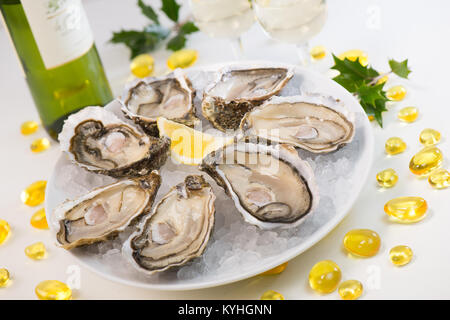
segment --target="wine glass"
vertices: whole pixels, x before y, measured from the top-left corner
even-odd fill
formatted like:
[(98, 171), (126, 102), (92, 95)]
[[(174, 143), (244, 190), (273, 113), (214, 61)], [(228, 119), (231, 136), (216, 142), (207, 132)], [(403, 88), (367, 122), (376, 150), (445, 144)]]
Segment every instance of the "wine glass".
[(324, 25), (327, 17), (327, 6), (325, 0), (254, 0), (254, 8), (257, 19), (264, 30), (271, 38), (288, 43), (292, 43), (296, 45), (298, 55), (302, 65), (308, 64), (309, 60), (309, 51), (308, 40), (320, 32)]
[(203, 32), (214, 38), (228, 38), (232, 47), (234, 57), (237, 60), (241, 59), (243, 54), (242, 49), (241, 35), (249, 29), (255, 21), (254, 13), (252, 9), (252, 3), (248, 0), (190, 0), (190, 4), (192, 13), (197, 26)]

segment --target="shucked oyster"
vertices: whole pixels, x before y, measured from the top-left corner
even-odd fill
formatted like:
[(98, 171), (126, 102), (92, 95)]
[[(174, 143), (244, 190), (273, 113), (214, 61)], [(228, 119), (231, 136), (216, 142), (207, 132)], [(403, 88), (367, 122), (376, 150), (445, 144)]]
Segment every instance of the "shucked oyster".
[(167, 119), (185, 124), (192, 127), (198, 120), (195, 116), (195, 111), (193, 103), (195, 92), (192, 87), (189, 80), (186, 78), (181, 69), (176, 69), (174, 72), (164, 77), (158, 78), (150, 77), (131, 84), (124, 92), (121, 99), (122, 109), (125, 115), (137, 123), (149, 134), (154, 136), (158, 136), (158, 131), (156, 121), (158, 117), (163, 117)]
[(315, 153), (321, 153), (333, 151), (352, 140), (355, 132), (354, 123), (354, 114), (350, 112), (336, 100), (330, 97), (325, 97), (317, 95), (306, 95), (302, 96), (280, 97), (274, 97), (245, 115), (240, 126), (245, 135), (255, 135), (278, 142), (290, 144)]
[(89, 244), (105, 240), (123, 230), (137, 218), (149, 212), (157, 192), (161, 183), (161, 178), (157, 171), (153, 171), (148, 176), (139, 178), (123, 180), (94, 190), (85, 195), (74, 200), (70, 200), (65, 202), (55, 209), (54, 215), (57, 225), (54, 226), (58, 229), (56, 238), (59, 244), (66, 249), (71, 249), (82, 245)]
[(214, 127), (220, 130), (225, 131), (230, 129), (234, 130), (238, 128), (241, 120), (245, 113), (269, 98), (279, 92), (293, 76), (293, 70), (283, 67), (226, 67), (219, 72), (216, 79), (205, 91), (202, 103), (202, 111), (204, 116), (212, 123)]
[(156, 206), (153, 211), (139, 226), (139, 230), (126, 241), (123, 248), (123, 253), (136, 269), (149, 274), (165, 270), (171, 267), (182, 265), (203, 253), (209, 239), (214, 222), (214, 206), (215, 196), (210, 185), (206, 182), (202, 176), (187, 176), (184, 183), (181, 183), (170, 190)]
[(308, 163), (300, 159), (295, 149), (286, 145), (269, 146), (246, 141), (233, 144), (212, 153), (205, 158), (200, 169), (207, 172), (226, 192), (233, 200), (236, 206), (246, 221), (263, 229), (270, 229), (280, 227), (285, 228), (299, 225), (307, 215), (313, 212), (319, 201), (319, 195), (312, 169)]
[(150, 137), (139, 129), (120, 120), (115, 115), (100, 107), (87, 107), (68, 118), (59, 137), (61, 149), (67, 153), (72, 161), (87, 170), (116, 177), (133, 177), (145, 175), (155, 169), (159, 169), (165, 162), (168, 156), (169, 140)]

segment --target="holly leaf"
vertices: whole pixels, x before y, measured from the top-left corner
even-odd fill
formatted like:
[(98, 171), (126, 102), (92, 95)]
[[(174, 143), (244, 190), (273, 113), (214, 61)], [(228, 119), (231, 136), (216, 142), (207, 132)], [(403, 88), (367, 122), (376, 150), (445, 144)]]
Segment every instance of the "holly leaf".
[(359, 81), (370, 80), (379, 75), (379, 73), (374, 69), (368, 66), (364, 66), (359, 62), (359, 58), (354, 61), (352, 61), (346, 58), (342, 60), (338, 58), (333, 54), (333, 57), (335, 65), (331, 68), (338, 71), (348, 79), (353, 79), (351, 80)]
[(173, 51), (177, 51), (185, 47), (186, 41), (187, 40), (184, 34), (180, 33), (168, 41), (166, 48)]
[(187, 22), (180, 27), (180, 32), (186, 35), (189, 34), (194, 33), (200, 30), (199, 29), (192, 21), (188, 21), (190, 22)]
[(145, 4), (142, 0), (138, 0), (138, 5), (141, 9), (142, 14), (144, 15), (151, 20), (156, 24), (160, 25), (159, 21), (158, 16), (152, 7)]
[(169, 19), (176, 23), (178, 22), (180, 5), (175, 1), (177, 0), (162, 0), (162, 5), (161, 9), (166, 15)]
[(375, 85), (371, 86), (366, 84), (367, 83), (363, 83), (362, 85), (357, 88), (357, 93), (361, 100), (371, 105), (375, 105), (377, 100), (381, 100), (388, 101), (388, 100), (383, 91), (383, 88), (384, 84)]
[(407, 78), (409, 74), (411, 71), (408, 67), (408, 59), (405, 60), (401, 62), (398, 62), (393, 59), (389, 60), (389, 65), (393, 73), (403, 78)]

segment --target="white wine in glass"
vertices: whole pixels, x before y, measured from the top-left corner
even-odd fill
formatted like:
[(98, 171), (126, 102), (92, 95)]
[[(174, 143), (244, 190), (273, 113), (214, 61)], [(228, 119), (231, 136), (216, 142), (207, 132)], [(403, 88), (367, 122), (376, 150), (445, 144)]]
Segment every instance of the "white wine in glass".
[(306, 64), (309, 60), (308, 41), (314, 36), (320, 32), (326, 22), (327, 14), (327, 6), (325, 0), (255, 0), (254, 8), (257, 19), (262, 27), (268, 35), (272, 38), (283, 42), (295, 44), (302, 64)]

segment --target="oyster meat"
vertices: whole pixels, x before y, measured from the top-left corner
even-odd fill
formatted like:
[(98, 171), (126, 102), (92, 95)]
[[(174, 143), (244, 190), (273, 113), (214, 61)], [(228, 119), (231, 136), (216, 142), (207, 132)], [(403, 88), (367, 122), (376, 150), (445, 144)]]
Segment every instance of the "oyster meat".
[(163, 271), (169, 268), (182, 265), (202, 254), (208, 242), (214, 222), (214, 206), (215, 196), (210, 185), (206, 182), (202, 176), (187, 176), (184, 181), (171, 189), (154, 208), (152, 213), (139, 226), (139, 230), (126, 241), (123, 247), (123, 254), (132, 264), (135, 268), (147, 274)]
[(158, 136), (158, 131), (156, 121), (158, 117), (163, 117), (173, 121), (179, 122), (192, 127), (199, 121), (196, 117), (193, 101), (195, 94), (190, 82), (183, 73), (181, 69), (176, 69), (173, 73), (159, 78), (151, 77), (131, 83), (125, 90), (121, 98), (122, 110), (126, 116), (139, 124), (149, 135)]
[(212, 123), (214, 127), (222, 131), (238, 129), (242, 118), (248, 111), (279, 92), (293, 76), (293, 69), (282, 67), (244, 67), (234, 67), (223, 68), (217, 75), (217, 79), (205, 90), (202, 102), (202, 111), (204, 116)]
[(118, 178), (123, 177), (134, 177), (146, 175), (154, 169), (159, 169), (165, 162), (168, 156), (170, 141), (166, 138), (157, 138), (148, 136), (138, 128), (123, 122), (112, 113), (100, 107), (87, 107), (72, 115), (67, 119), (59, 136), (61, 149), (67, 153), (71, 161), (88, 170)]
[(300, 159), (297, 152), (292, 146), (284, 145), (265, 145), (261, 143), (255, 143), (247, 139), (216, 151), (207, 156), (201, 165), (201, 169), (210, 175), (226, 192), (233, 200), (236, 207), (246, 221), (263, 229), (271, 229), (279, 227), (285, 228), (297, 226), (303, 221), (305, 217), (313, 212), (319, 202), (319, 193), (315, 181), (313, 170), (307, 162)]
[(74, 200), (68, 200), (56, 208), (53, 215), (55, 220), (54, 226), (57, 231), (57, 241), (64, 249), (71, 249), (80, 246), (106, 240), (124, 229), (137, 218), (148, 213), (150, 209), (161, 183), (161, 179), (158, 171), (153, 171), (148, 176), (139, 178), (123, 180), (94, 190)]
[(355, 131), (354, 118), (354, 114), (350, 112), (337, 100), (333, 98), (316, 95), (305, 95), (301, 96), (281, 97), (274, 97), (245, 115), (240, 126), (245, 135), (256, 135), (274, 141), (281, 143), (286, 143), (316, 153), (323, 153), (333, 151), (346, 144), (352, 141)]

